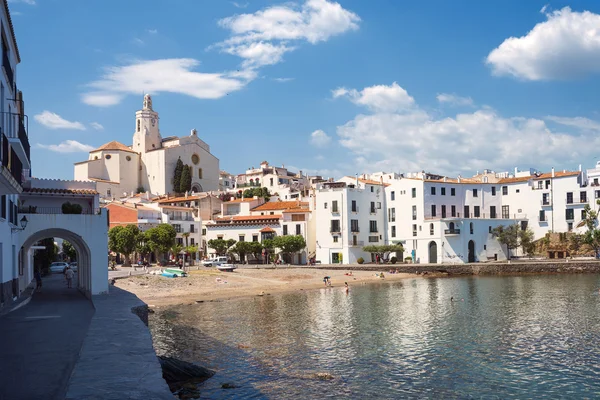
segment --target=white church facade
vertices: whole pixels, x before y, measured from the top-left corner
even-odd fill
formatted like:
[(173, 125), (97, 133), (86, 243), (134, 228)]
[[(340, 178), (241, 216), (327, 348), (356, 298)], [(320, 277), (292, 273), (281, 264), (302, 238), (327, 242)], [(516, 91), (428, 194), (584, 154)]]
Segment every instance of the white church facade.
[(109, 142), (90, 152), (88, 160), (76, 163), (74, 167), (74, 180), (95, 181), (101, 197), (116, 198), (132, 192), (149, 192), (154, 195), (162, 195), (175, 192), (172, 182), (178, 158), (190, 168), (192, 180), (191, 192), (214, 191), (219, 190), (219, 160), (211, 154), (209, 145), (199, 138), (195, 129), (188, 136), (180, 137), (174, 136), (163, 138), (160, 134), (158, 113), (153, 110), (151, 95), (144, 95), (143, 109), (136, 112), (135, 130), (132, 145), (128, 146), (116, 141)]

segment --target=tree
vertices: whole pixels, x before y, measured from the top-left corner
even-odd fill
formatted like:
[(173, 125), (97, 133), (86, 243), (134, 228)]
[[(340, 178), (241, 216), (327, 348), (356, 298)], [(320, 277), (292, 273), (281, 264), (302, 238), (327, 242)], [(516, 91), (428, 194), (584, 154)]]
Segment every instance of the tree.
[(581, 247), (584, 243), (584, 239), (585, 239), (584, 235), (575, 233), (573, 233), (573, 234), (569, 236), (569, 248), (571, 255), (574, 255), (578, 253)]
[(527, 227), (526, 229), (522, 229), (518, 231), (518, 237), (520, 246), (523, 250), (523, 254), (530, 256), (535, 252), (535, 245), (534, 240), (535, 236), (531, 228)]
[(214, 250), (218, 256), (224, 256), (227, 252), (236, 242), (235, 240), (231, 239), (223, 240), (225, 239), (212, 239), (208, 241), (208, 247)]
[(394, 252), (399, 253), (403, 253), (405, 248), (400, 244), (394, 244), (392, 245), (368, 245), (363, 247), (363, 251), (374, 254), (377, 254), (383, 259), (386, 253)]
[(50, 264), (56, 260), (57, 253), (56, 248), (54, 241), (54, 238), (45, 238), (36, 244), (40, 246), (44, 246), (44, 249), (36, 250), (34, 254), (34, 265), (36, 269), (44, 270), (44, 273), (47, 273), (47, 268), (49, 268)]
[(192, 171), (190, 166), (184, 164), (181, 176), (180, 187), (180, 191), (181, 193), (188, 192), (191, 190), (192, 178)]
[(145, 235), (149, 245), (150, 249), (154, 252), (157, 257), (158, 261), (159, 255), (167, 253), (175, 243), (176, 236), (176, 232), (173, 226), (169, 224), (160, 224), (146, 231)]
[(231, 253), (237, 254), (241, 263), (245, 263), (246, 254), (250, 252), (250, 244), (251, 242), (240, 241), (230, 248), (229, 251)]
[(62, 249), (63, 253), (70, 261), (74, 261), (76, 260), (76, 256), (77, 254), (75, 249), (71, 243), (65, 240), (63, 242)]
[(176, 258), (179, 256), (183, 249), (183, 246), (179, 244), (174, 244), (171, 248), (170, 250), (175, 259)]
[(62, 213), (65, 214), (82, 214), (82, 206), (78, 204), (74, 204), (69, 202), (66, 202), (62, 204)]
[(185, 240), (185, 247), (189, 246), (188, 245), (188, 239), (190, 235), (190, 232), (186, 232), (182, 233), (182, 236)]
[(248, 244), (248, 253), (253, 255), (256, 260), (258, 260), (259, 259), (262, 252), (263, 246), (260, 242), (256, 242), (252, 241), (254, 242), (247, 242)]
[(177, 193), (180, 192), (181, 183), (181, 179), (184, 165), (180, 158), (179, 158), (176, 163), (173, 180), (173, 191)]
[(505, 245), (507, 249), (507, 258), (510, 259), (511, 257), (511, 249), (516, 249), (519, 245), (519, 228), (517, 224), (507, 225), (508, 226), (500, 225), (492, 230), (492, 236), (496, 238), (501, 245)]
[(595, 257), (598, 257), (599, 253), (600, 245), (600, 230), (597, 228), (598, 224), (598, 211), (592, 210), (590, 206), (586, 205), (584, 209), (585, 211), (585, 225), (588, 229), (584, 235), (584, 242), (593, 248)]
[(152, 251), (148, 240), (145, 232), (140, 232), (140, 233), (136, 239), (136, 243), (135, 250), (139, 255), (139, 256), (143, 258)]
[(142, 186), (138, 186), (137, 190), (136, 188), (136, 192), (137, 194), (144, 193), (145, 193), (145, 188)]
[(138, 242), (138, 238), (140, 231), (136, 225), (131, 224), (124, 227), (120, 226), (116, 226), (110, 229), (108, 233), (109, 239), (109, 248), (111, 251), (123, 254), (125, 257), (124, 265), (129, 266), (130, 264), (130, 256), (135, 250)]
[(300, 251), (306, 247), (306, 243), (304, 237), (300, 235), (286, 235), (284, 236), (277, 236), (273, 239), (273, 243), (274, 247), (279, 248), (281, 252), (284, 256), (290, 256), (295, 253)]

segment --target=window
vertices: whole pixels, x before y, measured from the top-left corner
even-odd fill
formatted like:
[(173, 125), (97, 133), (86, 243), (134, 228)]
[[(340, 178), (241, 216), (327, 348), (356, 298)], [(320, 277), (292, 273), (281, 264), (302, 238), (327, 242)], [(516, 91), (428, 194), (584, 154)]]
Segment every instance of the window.
[(270, 178), (270, 186), (273, 186), (273, 178)]
[(496, 215), (496, 207), (494, 206), (490, 206), (490, 218), (496, 219), (494, 218), (498, 217)]
[(509, 206), (507, 205), (503, 205), (502, 208), (502, 218), (505, 219), (509, 219), (510, 217)]
[(516, 189), (515, 191), (516, 193), (520, 193), (520, 189)]
[(574, 220), (574, 210), (572, 209), (566, 209), (566, 220)]
[(450, 190), (451, 196), (455, 196), (456, 193), (455, 188), (451, 188)]
[(472, 196), (474, 197), (478, 197), (478, 189), (473, 189), (472, 192)]
[(341, 232), (340, 227), (340, 221), (338, 220), (331, 220), (330, 231), (333, 232)]
[(470, 231), (471, 236), (473, 233), (474, 235), (474, 225), (472, 221), (469, 225)]
[(106, 196), (109, 197), (111, 197), (111, 190), (109, 187), (106, 192)]
[(595, 193), (595, 197), (596, 199), (600, 198), (600, 190), (596, 190)]
[(381, 209), (381, 202), (377, 202), (377, 209)]
[(583, 210), (581, 210), (581, 218), (583, 221), (586, 217), (586, 213), (585, 209)]
[(396, 237), (396, 226), (392, 226), (391, 229), (391, 237), (394, 238)]
[(0, 214), (1, 218), (6, 219), (6, 211), (7, 199), (6, 195), (2, 195), (1, 197), (1, 201), (0, 208), (1, 206)]
[(587, 203), (587, 192), (585, 191), (581, 191), (580, 194), (580, 203)]
[(306, 219), (305, 214), (293, 214), (292, 217), (292, 221), (305, 221)]
[(417, 236), (417, 226), (418, 225), (414, 224), (412, 226), (412, 234), (413, 236)]
[(431, 205), (431, 217), (436, 217), (436, 205)]
[(369, 220), (369, 225), (370, 229), (369, 232), (372, 233), (376, 233), (378, 232), (377, 227), (377, 221), (375, 221), (371, 220), (370, 222)]
[(333, 236), (333, 241), (334, 243), (338, 243), (338, 241), (339, 237), (337, 236)]
[(465, 205), (464, 208), (464, 213), (463, 217), (466, 218), (471, 218), (469, 206), (467, 205)]
[(339, 212), (338, 207), (338, 202), (336, 201), (332, 201), (332, 205), (331, 210), (332, 213), (337, 213)]
[(502, 186), (502, 195), (508, 195), (508, 186)]
[(550, 180), (546, 180), (545, 183), (545, 188), (548, 189), (550, 188), (551, 181)]
[(456, 217), (456, 207), (457, 206), (453, 205), (451, 207), (451, 215), (452, 217)]
[(110, 158), (111, 160), (111, 156), (112, 155), (109, 154), (105, 155), (105, 159), (109, 160)]
[(431, 188), (431, 195), (436, 195), (436, 188), (437, 187), (433, 186)]
[(355, 233), (359, 232), (359, 221), (354, 219), (355, 220), (351, 220), (351, 232)]
[(326, 201), (324, 204), (324, 209), (327, 209), (328, 208), (328, 204)]
[(395, 199), (395, 191), (391, 191), (391, 200), (394, 201)]
[(270, 212), (269, 215), (274, 215), (274, 212)]
[(183, 238), (176, 238), (176, 241), (178, 245), (182, 246), (183, 244)]
[(198, 177), (199, 179), (203, 179), (203, 173), (202, 168), (199, 168), (198, 171)]
[(430, 223), (430, 235), (434, 235), (434, 224), (432, 223)]
[(129, 156), (126, 156), (126, 160), (129, 161), (131, 161), (131, 156), (127, 155)]
[(442, 218), (446, 218), (446, 205), (442, 205), (441, 208)]
[(369, 236), (369, 242), (374, 243), (372, 242), (377, 242), (379, 241), (379, 237), (377, 236)]
[(390, 208), (389, 210), (388, 219), (389, 217), (389, 222), (395, 222), (396, 218), (395, 213), (395, 208)]
[(599, 180), (598, 178), (594, 178), (593, 183), (594, 186), (598, 186), (599, 184)]
[(497, 187), (493, 186), (491, 188), (491, 195), (494, 196), (496, 195), (496, 188)]
[(141, 127), (141, 123), (139, 119), (137, 121), (137, 132), (140, 132)]
[(195, 226), (194, 224), (190, 224), (190, 228), (189, 232), (191, 233), (195, 233)]
[(190, 238), (190, 245), (193, 246), (195, 245), (195, 240), (194, 238)]
[(357, 205), (356, 200), (352, 200), (351, 205), (351, 211), (354, 212), (358, 212), (358, 208)]
[(574, 223), (570, 222), (567, 224), (568, 228), (568, 232), (571, 232), (573, 229), (573, 224)]
[(445, 196), (446, 194), (446, 189), (447, 188), (443, 187), (441, 189), (441, 195)]
[(284, 236), (288, 235), (288, 227), (287, 225), (283, 225), (283, 230), (282, 235)]
[(550, 203), (549, 198), (550, 200), (550, 194), (548, 193), (543, 193), (542, 196), (542, 205), (549, 205)]
[(173, 226), (175, 230), (177, 233), (181, 233), (182, 232), (181, 225), (179, 224), (174, 224)]
[(412, 188), (411, 190), (411, 194), (412, 198), (416, 198), (416, 188)]
[(245, 236), (243, 235), (239, 235), (238, 239), (240, 239), (237, 241), (241, 242), (244, 242), (245, 240)]
[(374, 186), (370, 186), (370, 191), (373, 192), (374, 192)]
[(375, 214), (376, 213), (375, 202), (371, 202), (370, 205), (370, 212), (371, 214)]
[(546, 222), (545, 210), (540, 210), (539, 213), (539, 222)]
[(418, 206), (414, 205), (412, 207), (412, 220), (416, 220), (417, 218), (417, 207)]
[(193, 154), (191, 157), (191, 160), (194, 165), (197, 165), (199, 162), (199, 156), (197, 154)]
[(488, 233), (490, 233), (491, 235), (492, 231), (492, 226), (489, 226), (488, 229)]
[(259, 241), (259, 237), (258, 234), (253, 234), (252, 239), (253, 242), (257, 242)]
[(206, 230), (204, 227), (202, 230), (202, 235), (205, 236), (206, 236)]
[(301, 235), (301, 226), (300, 224), (296, 224), (296, 235)]
[(567, 192), (566, 197), (567, 197), (566, 199), (566, 203), (569, 204), (573, 204), (573, 193), (571, 192)]
[(480, 216), (480, 206), (474, 206), (474, 216), (475, 218), (479, 218)]

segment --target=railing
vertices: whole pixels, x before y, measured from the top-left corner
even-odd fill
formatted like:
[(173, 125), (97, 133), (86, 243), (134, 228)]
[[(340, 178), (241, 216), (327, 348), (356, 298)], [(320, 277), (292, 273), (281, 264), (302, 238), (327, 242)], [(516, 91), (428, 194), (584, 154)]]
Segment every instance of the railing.
[(351, 241), (350, 244), (351, 247), (360, 247), (364, 246), (364, 241)]
[(331, 227), (330, 229), (330, 233), (341, 233), (341, 229), (338, 227)]
[(460, 230), (459, 228), (456, 228), (452, 229), (445, 229), (444, 232), (447, 235), (456, 235), (460, 234)]
[(31, 160), (30, 155), (30, 143), (29, 143), (27, 131), (26, 131), (24, 123), (22, 119), (20, 119), (19, 122), (19, 130), (18, 135), (22, 145), (27, 157), (28, 162), (29, 161)]
[(359, 211), (359, 206), (356, 206), (351, 208), (351, 212), (356, 213), (360, 212)]
[(360, 231), (359, 227), (353, 227), (355, 228), (351, 228), (351, 232), (354, 233), (359, 233)]
[[(485, 213), (480, 213), (478, 214), (472, 213), (466, 216), (463, 215), (462, 218), (460, 213), (456, 213), (456, 217), (445, 218), (448, 219), (452, 218), (473, 219), (498, 219), (498, 213), (491, 214)], [(501, 219), (527, 219), (526, 214), (520, 214), (508, 214), (508, 218), (506, 218), (507, 214), (503, 215)], [(444, 218), (437, 216), (434, 217), (430, 216), (426, 216), (423, 220), (439, 220)]]
[(331, 210), (331, 214), (332, 213), (338, 214), (340, 212), (338, 207), (333, 208), (332, 206)]
[(371, 208), (370, 210), (370, 214), (376, 214), (376, 212), (377, 212), (375, 208)]
[[(193, 217), (177, 216), (169, 216), (169, 219), (175, 221), (194, 221)], [(234, 215), (236, 215), (235, 213)]]
[[(63, 213), (62, 207), (45, 207), (31, 206), (25, 207), (23, 206), (18, 208), (18, 213), (21, 214), (64, 214), (77, 215), (79, 214), (67, 213)], [(101, 208), (86, 208), (85, 206), (80, 214), (91, 215), (97, 215), (101, 213)]]
[(552, 205), (552, 201), (551, 199), (543, 200), (543, 198), (540, 202), (542, 206), (550, 206)]
[(543, 216), (538, 216), (538, 221), (541, 222), (548, 222), (548, 218), (545, 216), (541, 217)]
[(6, 74), (8, 83), (11, 88), (15, 87), (14, 86), (14, 73), (12, 67), (11, 69), (10, 61), (8, 55), (8, 51), (5, 49), (3, 49), (3, 54), (2, 65)]

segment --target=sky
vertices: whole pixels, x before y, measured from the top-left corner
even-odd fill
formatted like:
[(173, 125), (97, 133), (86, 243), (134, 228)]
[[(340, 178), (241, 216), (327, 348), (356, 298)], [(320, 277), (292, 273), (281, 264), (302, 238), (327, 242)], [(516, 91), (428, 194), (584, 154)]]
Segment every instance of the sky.
[(22, 61), (17, 70), (17, 86), (23, 91), (31, 145), (33, 177), (73, 179), (73, 163), (88, 159), (88, 151), (114, 139), (130, 146), (135, 126), (135, 111), (141, 109), (144, 92), (152, 94), (154, 110), (160, 113), (161, 136), (186, 136), (194, 127), (220, 162), (220, 168), (236, 175), (264, 161), (328, 178), (380, 171), (400, 173), (423, 170), (437, 174), (470, 176), (486, 168), (496, 171), (566, 169), (593, 168), (600, 154), (600, 1), (474, 0), (470, 1), (332, 0), (279, 1), (269, 0), (167, 0), (8, 0)]

